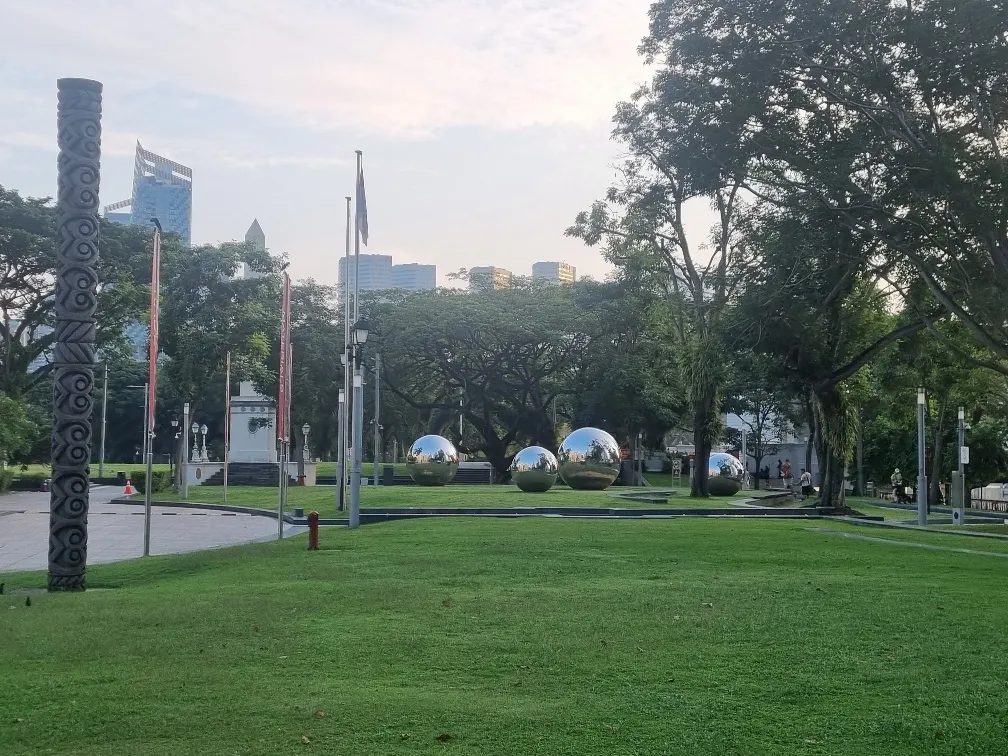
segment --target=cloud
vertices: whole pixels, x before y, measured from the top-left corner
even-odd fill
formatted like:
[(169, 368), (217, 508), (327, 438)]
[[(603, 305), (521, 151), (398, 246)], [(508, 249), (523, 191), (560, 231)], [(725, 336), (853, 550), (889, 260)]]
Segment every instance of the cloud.
[(60, 72), (90, 69), (109, 86), (136, 91), (163, 83), (204, 96), (226, 98), (266, 114), (318, 130), (347, 129), (378, 136), (423, 137), (446, 127), (477, 126), (508, 130), (547, 125), (591, 127), (609, 120), (616, 100), (626, 97), (647, 74), (634, 50), (646, 30), (648, 0), (377, 0), (336, 4), (328, 0), (167, 0), (127, 3), (116, 0), (50, 0), (6, 8), (4, 30), (0, 32), (0, 60), (42, 52)]

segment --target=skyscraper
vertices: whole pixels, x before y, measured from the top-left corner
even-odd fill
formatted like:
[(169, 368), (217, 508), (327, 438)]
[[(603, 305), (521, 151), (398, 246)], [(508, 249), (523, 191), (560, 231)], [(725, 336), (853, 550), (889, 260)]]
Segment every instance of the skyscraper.
[(493, 266), (483, 266), (469, 269), (469, 282), (470, 288), (478, 287), (483, 288), (503, 289), (509, 287), (511, 281), (512, 273), (505, 269)]
[[(392, 288), (392, 259), (391, 255), (361, 254), (359, 257), (360, 291), (369, 291), (384, 290)], [(342, 255), (339, 259), (338, 277), (340, 292), (344, 292), (347, 279), (346, 263), (348, 258)], [(349, 256), (349, 284), (351, 297), (354, 290), (354, 278), (356, 270), (355, 256)]]
[(436, 288), (436, 266), (414, 263), (393, 265), (392, 269), (391, 288), (400, 289), (411, 291), (427, 290)]
[(157, 218), (165, 232), (179, 234), (187, 247), (191, 244), (192, 190), (192, 169), (144, 149), (138, 140), (136, 148), (132, 198), (104, 207), (105, 218), (113, 221), (125, 222), (127, 213), (117, 211), (130, 207), (128, 223), (149, 227), (151, 218)]
[(576, 271), (575, 267), (565, 262), (546, 261), (534, 263), (532, 270), (533, 279), (548, 280), (556, 283), (569, 284), (575, 283), (576, 278)]

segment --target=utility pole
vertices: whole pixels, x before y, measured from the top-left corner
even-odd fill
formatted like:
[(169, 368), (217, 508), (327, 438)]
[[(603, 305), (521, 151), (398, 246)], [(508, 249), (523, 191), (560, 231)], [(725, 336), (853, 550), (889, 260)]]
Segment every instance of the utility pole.
[(350, 499), (349, 528), (355, 528), (359, 526), (360, 487), (361, 479), (361, 452), (363, 440), (362, 428), (363, 420), (363, 379), (359, 362), (359, 347), (356, 347), (353, 359), (353, 408), (352, 431), (353, 439), (351, 456), (352, 460), (350, 483)]
[(337, 482), (336, 505), (337, 511), (343, 512), (345, 508), (346, 449), (345, 439), (346, 435), (346, 413), (345, 409), (346, 403), (345, 389), (341, 387), (338, 392), (338, 448), (339, 456), (337, 462)]
[(375, 357), (375, 396), (374, 419), (374, 451), (373, 474), (373, 485), (377, 488), (379, 479), (380, 434), (380, 426), (379, 422), (380, 414), (380, 354), (376, 352)]

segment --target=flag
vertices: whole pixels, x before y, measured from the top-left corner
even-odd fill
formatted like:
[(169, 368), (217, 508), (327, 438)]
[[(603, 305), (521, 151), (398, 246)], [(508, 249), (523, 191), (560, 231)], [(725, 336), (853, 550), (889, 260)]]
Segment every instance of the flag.
[(290, 345), (290, 276), (285, 272), (283, 278), (282, 303), (278, 384), (277, 421), (277, 440), (284, 442), (288, 441), (289, 395), (290, 365), (291, 350)]
[(150, 311), (149, 354), (148, 397), (147, 404), (148, 408), (147, 427), (148, 434), (153, 433), (155, 412), (157, 376), (157, 365), (159, 329), (159, 299), (160, 277), (161, 235), (159, 230), (155, 228), (153, 238), (153, 250)]
[(368, 242), (368, 225), (365, 187), (362, 164), (359, 151), (358, 153), (358, 168), (356, 190), (356, 221), (357, 231), (364, 245), (367, 246)]

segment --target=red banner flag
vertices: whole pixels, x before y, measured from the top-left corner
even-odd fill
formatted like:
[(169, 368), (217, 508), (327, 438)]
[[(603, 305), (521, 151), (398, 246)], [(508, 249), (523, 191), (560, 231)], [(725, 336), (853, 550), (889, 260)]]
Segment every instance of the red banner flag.
[(290, 280), (289, 276), (285, 271), (283, 280), (279, 366), (278, 375), (277, 430), (277, 439), (285, 442), (289, 439), (290, 373), (291, 354), (290, 335)]
[(148, 397), (148, 408), (147, 429), (149, 434), (153, 431), (154, 425), (157, 378), (157, 365), (159, 329), (159, 299), (160, 277), (161, 241), (161, 231), (155, 228), (153, 238), (153, 253), (150, 310), (149, 354)]

